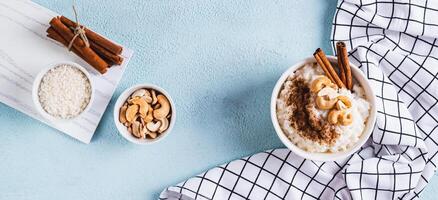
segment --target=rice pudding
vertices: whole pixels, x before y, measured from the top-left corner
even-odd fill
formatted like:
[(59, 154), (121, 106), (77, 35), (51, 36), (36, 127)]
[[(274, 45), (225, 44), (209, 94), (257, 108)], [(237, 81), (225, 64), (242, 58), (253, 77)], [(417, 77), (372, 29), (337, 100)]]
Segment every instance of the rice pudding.
[(288, 77), (283, 85), (277, 98), (276, 107), (277, 118), (280, 126), (288, 138), (297, 146), (305, 151), (325, 153), (334, 152), (341, 152), (350, 148), (359, 141), (359, 139), (365, 129), (365, 125), (370, 114), (370, 105), (365, 96), (363, 88), (357, 83), (353, 84), (351, 90), (343, 87), (339, 87), (328, 78), (323, 70), (319, 67), (317, 63), (314, 62), (305, 64)]

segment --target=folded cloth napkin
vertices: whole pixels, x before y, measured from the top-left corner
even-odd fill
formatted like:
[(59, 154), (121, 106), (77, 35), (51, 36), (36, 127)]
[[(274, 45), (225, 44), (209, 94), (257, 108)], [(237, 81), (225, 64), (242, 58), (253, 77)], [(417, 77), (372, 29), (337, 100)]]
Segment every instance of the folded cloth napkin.
[(339, 0), (333, 23), (332, 38), (333, 50), (337, 41), (344, 41), (348, 46), (350, 60), (358, 66), (368, 78), (377, 97), (377, 107), (378, 113), (376, 125), (372, 135), (366, 146), (347, 159), (337, 162), (315, 162), (298, 157), (286, 149), (269, 150), (216, 167), (163, 191), (160, 198), (165, 199), (391, 199), (400, 198), (405, 199), (418, 198), (428, 181), (433, 175), (436, 168), (438, 148), (438, 46), (438, 1), (416, 0), (397, 1), (371, 0)]

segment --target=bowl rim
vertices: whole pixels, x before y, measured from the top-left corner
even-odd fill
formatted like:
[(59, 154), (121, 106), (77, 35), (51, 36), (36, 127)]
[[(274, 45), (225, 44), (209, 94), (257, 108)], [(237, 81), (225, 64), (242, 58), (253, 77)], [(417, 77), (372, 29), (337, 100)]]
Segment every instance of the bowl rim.
[[(51, 122), (58, 123), (64, 123), (72, 121), (81, 117), (85, 113), (89, 111), (94, 101), (95, 92), (95, 88), (91, 76), (87, 70), (79, 64), (71, 61), (63, 61), (59, 62), (55, 62), (48, 65), (48, 67), (42, 69), (37, 75), (34, 80), (32, 88), (32, 99), (35, 107), (39, 114), (40, 115)], [(90, 101), (82, 112), (75, 116), (71, 118), (67, 119), (58, 118), (49, 114), (43, 109), (40, 101), (39, 100), (38, 92), (42, 79), (47, 73), (48, 71), (62, 65), (68, 65), (80, 70), (87, 78), (90, 83), (91, 91)]]
[[(132, 143), (142, 145), (148, 145), (156, 143), (162, 140), (168, 136), (174, 127), (176, 119), (176, 112), (175, 105), (173, 100), (167, 91), (160, 87), (156, 85), (148, 83), (144, 83), (140, 84), (136, 84), (124, 90), (119, 96), (116, 101), (114, 105), (113, 116), (114, 122), (120, 135), (127, 140)], [(171, 116), (169, 122), (169, 126), (167, 130), (160, 134), (161, 135), (154, 139), (143, 139), (135, 138), (132, 134), (128, 132), (127, 128), (119, 121), (119, 117), (120, 109), (123, 104), (132, 93), (137, 90), (142, 88), (149, 89), (153, 89), (159, 92), (165, 96), (169, 100), (171, 108)]]
[[(320, 161), (332, 161), (339, 160), (345, 158), (349, 156), (361, 148), (367, 141), (373, 131), (377, 113), (376, 106), (376, 102), (375, 95), (372, 89), (369, 81), (362, 72), (357, 66), (350, 62), (350, 64), (353, 76), (361, 85), (364, 89), (366, 98), (370, 104), (370, 114), (366, 123), (365, 129), (359, 139), (354, 146), (342, 152), (330, 153), (313, 153), (303, 150), (294, 144), (286, 135), (279, 124), (277, 117), (277, 99), (280, 91), (286, 79), (304, 64), (317, 61), (313, 57), (309, 57), (304, 59), (289, 67), (281, 76), (277, 81), (272, 93), (271, 98), (270, 113), (271, 111), (271, 120), (277, 135), (283, 144), (289, 149), (299, 156), (309, 160)], [(337, 63), (337, 58), (334, 56), (327, 56), (327, 57), (331, 63)]]

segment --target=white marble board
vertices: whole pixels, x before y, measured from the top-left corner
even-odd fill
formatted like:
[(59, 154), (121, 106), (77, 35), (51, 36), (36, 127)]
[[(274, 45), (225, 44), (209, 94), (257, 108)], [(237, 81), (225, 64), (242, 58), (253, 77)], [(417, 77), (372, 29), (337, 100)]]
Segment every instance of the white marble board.
[[(31, 1), (21, 0), (0, 0), (0, 23), (1, 27), (0, 36), (0, 101), (1, 102), (22, 112), (64, 133), (85, 143), (89, 143), (110, 100), (118, 83), (119, 82), (132, 55), (133, 51), (125, 48), (122, 54), (124, 61), (121, 66), (112, 66), (105, 75), (101, 75), (79, 57), (72, 53), (66, 50), (64, 46), (46, 37), (46, 31), (49, 26), (48, 23), (54, 16), (60, 15)], [(75, 62), (85, 67), (90, 73), (95, 89), (95, 98), (92, 106), (90, 110), (79, 118), (67, 123), (53, 123), (46, 121), (39, 116), (32, 101), (32, 96), (31, 92), (34, 79), (41, 69), (48, 67), (51, 63), (61, 62), (59, 61), (70, 61)]]

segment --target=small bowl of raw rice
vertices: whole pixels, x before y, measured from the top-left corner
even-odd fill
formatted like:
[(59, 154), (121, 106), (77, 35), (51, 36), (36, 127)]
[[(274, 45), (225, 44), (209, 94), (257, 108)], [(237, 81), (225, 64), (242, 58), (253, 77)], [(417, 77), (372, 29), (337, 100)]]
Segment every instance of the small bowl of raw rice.
[(47, 68), (44, 69), (37, 75), (33, 84), (32, 98), (36, 109), (42, 117), (52, 122), (66, 122), (78, 118), (82, 114), (87, 112), (92, 104), (94, 95), (93, 86), (90, 76), (86, 69), (74, 62), (65, 61), (51, 65)]

